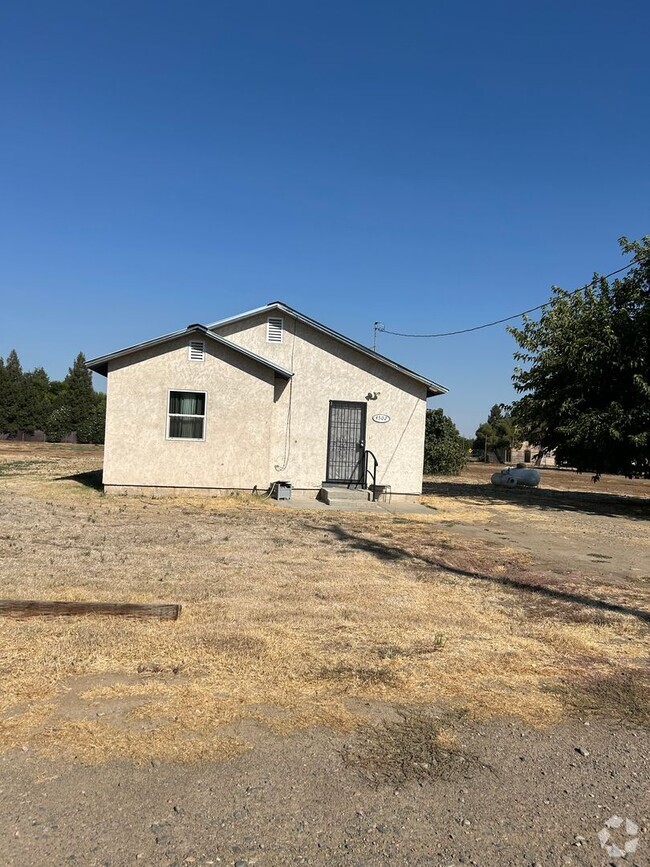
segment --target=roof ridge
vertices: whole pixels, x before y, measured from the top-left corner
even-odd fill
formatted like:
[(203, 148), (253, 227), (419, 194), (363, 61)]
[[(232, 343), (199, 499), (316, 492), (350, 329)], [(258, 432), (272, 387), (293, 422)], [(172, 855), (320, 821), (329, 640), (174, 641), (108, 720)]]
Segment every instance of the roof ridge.
[(335, 339), (340, 341), (362, 353), (402, 373), (406, 376), (426, 384), (431, 395), (439, 395), (447, 393), (448, 389), (440, 384), (369, 348), (323, 324), (281, 301), (273, 301), (262, 307), (256, 308), (212, 323), (207, 327), (210, 329), (236, 322), (267, 311), (275, 307), (279, 307), (289, 314)]

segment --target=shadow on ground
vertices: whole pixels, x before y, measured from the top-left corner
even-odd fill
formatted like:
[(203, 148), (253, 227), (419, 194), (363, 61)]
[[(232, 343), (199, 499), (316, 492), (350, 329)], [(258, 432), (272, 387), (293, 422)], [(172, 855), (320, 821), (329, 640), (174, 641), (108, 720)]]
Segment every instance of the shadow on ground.
[(102, 474), (103, 471), (101, 469), (65, 476), (57, 477), (55, 481), (74, 481), (88, 488), (98, 491), (103, 491)]
[(505, 502), (514, 503), (525, 508), (560, 511), (579, 511), (611, 517), (625, 517), (640, 520), (650, 520), (650, 499), (605, 493), (591, 492), (551, 490), (542, 488), (499, 488), (487, 483), (434, 481), (424, 481), (422, 494), (456, 498), (461, 497), (476, 500), (479, 504)]
[(504, 575), (495, 575), (476, 570), (461, 568), (436, 557), (432, 557), (410, 551), (402, 547), (350, 533), (338, 524), (328, 527), (312, 528), (331, 533), (340, 541), (347, 544), (350, 548), (367, 552), (382, 560), (395, 561), (408, 561), (423, 564), (461, 577), (475, 579), (496, 584), (518, 591), (523, 591), (554, 602), (584, 606), (592, 610), (609, 613), (630, 615), (646, 623), (650, 623), (650, 612), (563, 589), (551, 583), (552, 579), (548, 579), (535, 575), (515, 577)]

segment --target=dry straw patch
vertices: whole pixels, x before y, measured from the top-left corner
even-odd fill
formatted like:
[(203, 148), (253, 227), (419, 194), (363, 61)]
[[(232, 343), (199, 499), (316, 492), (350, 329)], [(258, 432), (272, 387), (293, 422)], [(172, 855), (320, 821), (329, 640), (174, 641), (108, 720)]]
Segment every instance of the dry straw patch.
[[(251, 747), (267, 732), (282, 735), (317, 724), (348, 731), (364, 721), (358, 709), (366, 703), (467, 710), (476, 717), (507, 713), (537, 724), (552, 723), (566, 711), (560, 685), (577, 682), (595, 665), (625, 671), (641, 667), (645, 650), (643, 627), (636, 618), (614, 614), (607, 623), (573, 622), (564, 608), (541, 606), (535, 594), (499, 583), (513, 574), (523, 581), (547, 579), (527, 574), (525, 560), (516, 554), (450, 538), (431, 520), (408, 520), (376, 515), (283, 511), (253, 499), (153, 500), (103, 497), (96, 489), (64, 477), (97, 469), (98, 453), (40, 452), (42, 464), (0, 477), (0, 564), (4, 597), (182, 602), (184, 614), (173, 624), (96, 618), (0, 621), (0, 748), (22, 747), (97, 763), (114, 757), (186, 761), (231, 756)], [(588, 587), (589, 594), (607, 596), (608, 588)]]

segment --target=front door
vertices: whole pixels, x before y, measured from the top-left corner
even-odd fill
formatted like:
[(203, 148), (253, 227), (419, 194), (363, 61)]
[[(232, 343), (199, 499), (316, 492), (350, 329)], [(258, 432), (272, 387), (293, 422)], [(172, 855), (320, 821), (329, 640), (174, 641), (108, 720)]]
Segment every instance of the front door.
[(353, 485), (363, 485), (366, 418), (366, 403), (330, 401), (328, 439), (327, 467), (326, 478), (328, 482), (343, 482)]

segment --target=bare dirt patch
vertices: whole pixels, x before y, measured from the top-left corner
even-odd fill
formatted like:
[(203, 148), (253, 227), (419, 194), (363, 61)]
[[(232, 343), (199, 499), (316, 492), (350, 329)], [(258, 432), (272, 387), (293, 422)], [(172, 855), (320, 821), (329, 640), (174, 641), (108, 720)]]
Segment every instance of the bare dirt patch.
[(470, 464), (458, 477), (426, 477), (424, 484), (424, 501), (431, 509), (434, 520), (453, 534), (512, 548), (529, 555), (550, 572), (561, 575), (570, 574), (573, 569), (607, 580), (620, 579), (625, 583), (636, 582), (647, 596), (650, 582), (650, 481), (604, 476), (598, 484), (591, 482), (590, 477), (567, 471), (543, 469), (540, 489), (497, 489), (488, 482), (495, 465)]

